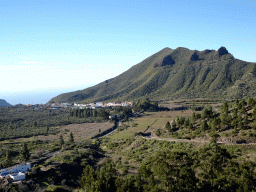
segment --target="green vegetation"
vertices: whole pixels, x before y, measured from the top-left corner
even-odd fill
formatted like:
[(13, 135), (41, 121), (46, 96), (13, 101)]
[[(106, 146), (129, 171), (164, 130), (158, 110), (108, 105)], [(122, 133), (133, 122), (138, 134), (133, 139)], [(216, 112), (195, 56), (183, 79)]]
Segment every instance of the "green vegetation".
[[(250, 63), (236, 59), (229, 53), (223, 55), (216, 51), (212, 50), (206, 51), (196, 51), (185, 48), (178, 48), (173, 50), (169, 48), (165, 48), (149, 57), (118, 76), (86, 89), (69, 93), (63, 94), (51, 99), (49, 102), (76, 102), (87, 103), (101, 101), (120, 101), (141, 99), (146, 97), (157, 100), (168, 98), (212, 98), (217, 99), (230, 98), (240, 98), (248, 96), (255, 96), (256, 83), (255, 82), (255, 74), (256, 70), (255, 63)], [(191, 59), (191, 55), (197, 55), (196, 59)]]
[[(20, 191), (22, 186), (27, 191), (74, 191), (78, 192), (89, 191), (139, 191), (143, 192), (154, 191), (256, 191), (256, 163), (255, 145), (239, 145), (239, 143), (256, 143), (256, 98), (249, 98), (240, 100), (226, 100), (221, 104), (214, 100), (202, 100), (172, 101), (168, 100), (156, 102), (167, 105), (180, 102), (181, 105), (188, 106), (194, 103), (202, 106), (202, 112), (194, 111), (190, 108), (186, 110), (151, 111), (152, 102), (147, 99), (142, 99), (135, 102), (138, 117), (132, 117), (132, 108), (128, 107), (109, 108), (101, 112), (97, 110), (93, 111), (76, 109), (66, 112), (69, 118), (74, 119), (100, 118), (104, 119), (104, 114), (113, 117), (112, 120), (118, 124), (118, 115), (124, 118), (117, 129), (107, 136), (94, 139), (77, 138), (77, 129), (67, 128), (57, 135), (49, 126), (49, 137), (54, 136), (55, 140), (49, 141), (41, 141), (34, 137), (4, 140), (0, 142), (0, 166), (4, 168), (26, 161), (31, 162), (35, 166), (32, 172), (27, 173), (27, 180), (33, 180), (33, 184), (24, 182), (19, 185), (9, 184), (0, 179), (0, 191)], [(40, 126), (40, 120), (31, 120), (31, 128)], [(96, 135), (104, 132), (102, 128), (97, 127)]]
[[(49, 110), (45, 109), (38, 110), (34, 110), (34, 107), (30, 106), (16, 105), (18, 106), (6, 107), (0, 107), (0, 140), (5, 139), (25, 137), (29, 137), (39, 135), (46, 135), (50, 133), (56, 133), (54, 127), (71, 124), (78, 123), (105, 122), (108, 118), (109, 110), (105, 109), (88, 110), (76, 109), (72, 110), (68, 109)], [(89, 110), (89, 115), (87, 116)]]
[(21, 156), (21, 160), (24, 160), (22, 161), (27, 162), (29, 160), (30, 156), (29, 150), (28, 150), (26, 142), (25, 144), (24, 142), (20, 152)]
[[(227, 148), (214, 144), (208, 144), (202, 147), (198, 147), (192, 144), (178, 143), (172, 142), (129, 138), (130, 139), (121, 140), (116, 144), (114, 148), (109, 146), (109, 150), (116, 154), (120, 154), (115, 163), (108, 160), (101, 166), (95, 169), (91, 166), (87, 165), (79, 182), (81, 187), (80, 191), (170, 191), (230, 191), (234, 190), (245, 191), (251, 191), (255, 190), (255, 184), (256, 175), (254, 170), (256, 165), (254, 162), (246, 160), (242, 162), (237, 158), (241, 153), (238, 147)], [(138, 170), (136, 174), (128, 174), (130, 168), (134, 168), (135, 165)], [(101, 144), (108, 143), (106, 139)], [(122, 170), (121, 175), (119, 170)]]
[(202, 139), (214, 142), (227, 140), (230, 142), (239, 142), (243, 141), (248, 143), (256, 141), (255, 118), (254, 114), (256, 110), (255, 105), (256, 98), (249, 98), (247, 103), (244, 99), (240, 100), (230, 101), (228, 105), (227, 101), (223, 103), (220, 108), (220, 112), (215, 111), (210, 105), (204, 107), (201, 113), (194, 113), (189, 117), (177, 117), (172, 120), (172, 124), (166, 123), (165, 129), (156, 131), (155, 134), (162, 137), (169, 137), (181, 139), (195, 139), (204, 138)]

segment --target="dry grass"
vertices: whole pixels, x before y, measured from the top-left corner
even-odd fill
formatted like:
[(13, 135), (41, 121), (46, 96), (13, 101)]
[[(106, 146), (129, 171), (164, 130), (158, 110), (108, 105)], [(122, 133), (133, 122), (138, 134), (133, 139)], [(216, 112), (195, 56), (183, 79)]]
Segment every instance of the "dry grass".
[[(182, 111), (171, 111), (151, 112), (145, 112), (144, 116), (139, 118), (133, 118), (133, 123), (137, 123), (138, 125), (135, 127), (130, 126), (128, 129), (121, 131), (114, 131), (116, 132), (109, 137), (112, 139), (120, 139), (127, 138), (134, 135), (134, 134), (139, 132), (143, 132), (150, 126), (148, 130), (149, 132), (154, 130), (158, 128), (164, 128), (165, 125), (167, 121), (171, 121), (174, 118), (178, 116), (191, 116), (193, 112), (192, 110), (186, 110)], [(132, 125), (132, 123), (129, 124)]]
[(79, 142), (85, 139), (89, 139), (93, 136), (99, 133), (99, 129), (102, 132), (114, 126), (114, 124), (112, 123), (106, 122), (108, 123), (89, 123), (77, 124), (73, 124), (62, 126), (57, 130), (60, 131), (60, 134), (55, 135), (41, 136), (36, 136), (37, 139), (42, 140), (57, 140), (59, 139), (59, 135), (62, 134), (64, 138), (65, 141), (68, 140), (71, 131), (73, 133), (74, 139), (74, 140)]

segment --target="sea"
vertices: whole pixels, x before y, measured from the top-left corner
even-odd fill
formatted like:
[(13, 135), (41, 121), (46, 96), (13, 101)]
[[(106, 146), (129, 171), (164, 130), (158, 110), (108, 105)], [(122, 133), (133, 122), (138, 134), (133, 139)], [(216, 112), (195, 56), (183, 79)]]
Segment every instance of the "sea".
[(12, 105), (21, 104), (27, 105), (28, 104), (34, 105), (37, 104), (45, 104), (54, 97), (55, 97), (63, 93), (66, 93), (81, 90), (87, 88), (91, 86), (88, 86), (84, 87), (72, 87), (72, 88), (52, 89), (47, 90), (24, 92), (14, 92), (4, 93), (0, 93), (0, 99), (3, 99), (8, 103)]

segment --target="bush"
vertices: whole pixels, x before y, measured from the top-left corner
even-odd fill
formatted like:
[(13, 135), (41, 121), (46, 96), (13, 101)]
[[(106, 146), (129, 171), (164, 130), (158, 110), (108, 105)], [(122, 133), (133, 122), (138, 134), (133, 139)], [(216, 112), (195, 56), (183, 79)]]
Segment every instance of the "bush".
[(109, 149), (113, 149), (117, 147), (118, 145), (118, 143), (114, 142), (109, 142), (107, 145), (107, 146)]
[(132, 123), (132, 127), (137, 127), (138, 124), (136, 123)]
[(52, 192), (64, 192), (68, 190), (65, 190), (63, 186), (51, 185), (50, 184), (47, 188), (47, 191)]
[(161, 135), (161, 130), (159, 129), (157, 129), (155, 133), (158, 137), (159, 136)]

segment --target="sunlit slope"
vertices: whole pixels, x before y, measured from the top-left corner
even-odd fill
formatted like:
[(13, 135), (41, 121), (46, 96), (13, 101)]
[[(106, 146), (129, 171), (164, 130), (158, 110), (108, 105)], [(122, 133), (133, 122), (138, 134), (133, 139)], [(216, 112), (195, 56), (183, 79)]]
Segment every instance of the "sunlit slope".
[(62, 94), (50, 100), (49, 102), (88, 102), (116, 100), (126, 100), (137, 99), (146, 96), (152, 98), (180, 97), (184, 98), (205, 97), (214, 98), (219, 97), (224, 98), (240, 98), (246, 96), (255, 96), (256, 80), (256, 63), (250, 63), (236, 59), (223, 47), (217, 50), (210, 50), (198, 51), (180, 47), (176, 49), (165, 48), (144, 60), (118, 76), (114, 78), (105, 81), (87, 89)]

